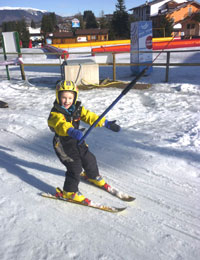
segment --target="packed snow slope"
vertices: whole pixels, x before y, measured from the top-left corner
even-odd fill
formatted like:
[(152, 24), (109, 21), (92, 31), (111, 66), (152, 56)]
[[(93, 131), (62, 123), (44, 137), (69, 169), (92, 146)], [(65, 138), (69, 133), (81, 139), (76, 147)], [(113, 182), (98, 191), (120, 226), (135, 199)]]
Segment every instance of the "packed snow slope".
[[(7, 82), (5, 68), (0, 66), (0, 100), (8, 102), (9, 108), (1, 109), (0, 119), (0, 183), (1, 187), (0, 210), (0, 259), (5, 260), (43, 259), (116, 260), (153, 260), (157, 259), (196, 260), (200, 259), (200, 98), (199, 67), (174, 67), (170, 69), (170, 83), (164, 83), (165, 72), (163, 67), (156, 67), (150, 76), (142, 78), (139, 82), (150, 82), (153, 86), (147, 90), (131, 90), (107, 115), (108, 120), (116, 119), (121, 128), (120, 132), (116, 133), (104, 128), (95, 128), (86, 140), (91, 150), (96, 156), (101, 173), (109, 183), (137, 198), (135, 202), (126, 203), (88, 184), (81, 182), (79, 187), (81, 192), (90, 199), (109, 205), (128, 207), (124, 213), (114, 214), (72, 204), (47, 199), (40, 196), (40, 192), (54, 192), (56, 186), (63, 186), (65, 170), (55, 155), (52, 145), (53, 133), (48, 129), (47, 119), (55, 97), (55, 82), (60, 79), (60, 67), (26, 67), (27, 82), (21, 81), (18, 66), (10, 67), (11, 80)], [(121, 89), (105, 88), (85, 91), (80, 91), (79, 98), (86, 107), (100, 115), (121, 92)], [(174, 54), (172, 60), (179, 62), (200, 61), (200, 52)], [(38, 54), (42, 50), (34, 49), (36, 55), (24, 58), (26, 62), (57, 62), (53, 59)], [(118, 67), (117, 72), (117, 79), (128, 81), (132, 79), (130, 67)], [(112, 68), (100, 67), (100, 78), (112, 77)], [(129, 57), (125, 55), (118, 58), (128, 62)], [(164, 62), (166, 57), (163, 53), (158, 60)]]

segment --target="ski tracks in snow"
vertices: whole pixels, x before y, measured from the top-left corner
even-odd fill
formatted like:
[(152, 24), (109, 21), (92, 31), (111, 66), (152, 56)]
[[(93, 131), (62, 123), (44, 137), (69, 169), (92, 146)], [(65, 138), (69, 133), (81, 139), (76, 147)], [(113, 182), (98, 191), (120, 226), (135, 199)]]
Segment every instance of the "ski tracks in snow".
[[(194, 181), (192, 183), (190, 178), (178, 172), (174, 168), (174, 172), (170, 172), (168, 165), (176, 163), (173, 158), (163, 158), (163, 162), (160, 161), (154, 172), (145, 168), (144, 165), (133, 167), (133, 170), (127, 169), (129, 171), (116, 168), (107, 164), (100, 162), (101, 167), (106, 179), (107, 177), (110, 183), (115, 182), (120, 179), (118, 186), (137, 198), (133, 205), (129, 205), (127, 215), (132, 215), (131, 225), (134, 229), (135, 233), (137, 229), (139, 235), (147, 233), (152, 241), (157, 237), (154, 245), (150, 243), (148, 248), (150, 251), (150, 245), (157, 250), (157, 245), (156, 243), (164, 245), (166, 243), (172, 247), (174, 246), (174, 250), (171, 256), (174, 259), (187, 259), (182, 254), (182, 249), (186, 250), (190, 256), (190, 259), (197, 259), (199, 254), (198, 249), (200, 241), (200, 228), (199, 179), (194, 177)], [(161, 259), (168, 255), (168, 247), (165, 245), (166, 250), (162, 252), (157, 252)], [(152, 159), (152, 165), (155, 163)], [(185, 162), (179, 162), (183, 164)]]

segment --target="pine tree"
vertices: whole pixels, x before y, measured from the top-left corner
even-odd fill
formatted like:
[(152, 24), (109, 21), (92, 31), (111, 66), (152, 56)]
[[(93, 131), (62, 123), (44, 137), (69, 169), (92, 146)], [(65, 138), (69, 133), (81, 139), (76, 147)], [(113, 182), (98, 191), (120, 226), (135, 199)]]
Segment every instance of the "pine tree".
[[(160, 16), (159, 24), (159, 28), (160, 28), (162, 29), (153, 30), (153, 37), (171, 37), (171, 35), (173, 31), (173, 20), (168, 18), (165, 16)], [(163, 30), (163, 28), (165, 30), (165, 34)]]
[(31, 20), (31, 26), (32, 28), (36, 28), (36, 24), (35, 24), (34, 20)]
[(113, 15), (112, 24), (112, 29), (114, 33), (115, 37), (115, 38), (120, 39), (126, 39), (130, 37), (130, 31), (129, 16), (126, 10), (125, 3), (124, 5), (124, 0), (118, 0), (118, 2), (116, 5), (116, 10)]
[(93, 12), (89, 10), (85, 11), (84, 12), (83, 19), (85, 22), (85, 27), (86, 29), (93, 28), (98, 28), (98, 24), (97, 23), (96, 18)]
[(85, 28), (83, 19), (83, 15), (80, 13), (78, 13), (73, 16), (78, 19), (80, 23), (80, 29), (84, 29)]
[(57, 23), (57, 21), (56, 16), (54, 12), (52, 14), (51, 12), (49, 16), (51, 21), (52, 21), (53, 29), (54, 31)]
[(104, 12), (103, 10), (100, 15), (99, 23), (100, 29), (103, 29), (108, 28), (108, 23), (105, 17)]
[(55, 13), (51, 13), (49, 14), (43, 15), (41, 25), (41, 30), (45, 38), (46, 36), (47, 33), (51, 33), (55, 31), (56, 23), (57, 23), (56, 18), (56, 17)]
[(19, 33), (19, 37), (22, 42), (23, 47), (27, 48), (29, 44), (29, 39), (30, 37), (28, 29), (27, 31), (27, 26), (25, 20), (23, 19), (24, 20), (16, 21), (4, 22), (2, 25), (2, 31), (4, 32), (8, 32), (17, 31)]
[(2, 32), (7, 32), (16, 31), (16, 27), (17, 23), (16, 21), (10, 21), (8, 22), (3, 22), (2, 25)]
[(25, 21), (24, 19), (18, 22), (17, 23), (17, 30), (19, 34), (19, 37), (22, 42), (22, 44), (24, 48), (28, 48), (29, 44), (30, 37), (29, 32), (27, 29), (27, 26)]
[(124, 0), (118, 0), (118, 3), (116, 5), (116, 10), (117, 10), (125, 12), (126, 10), (125, 3), (124, 5)]

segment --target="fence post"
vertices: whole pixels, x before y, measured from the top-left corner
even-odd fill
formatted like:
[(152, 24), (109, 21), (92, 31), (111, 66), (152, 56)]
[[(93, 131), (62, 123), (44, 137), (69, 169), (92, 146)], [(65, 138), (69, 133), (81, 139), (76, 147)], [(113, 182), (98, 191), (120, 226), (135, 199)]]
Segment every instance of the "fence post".
[[(26, 80), (26, 78), (24, 68), (24, 64), (20, 64), (20, 68), (22, 80)], [(19, 57), (20, 57), (20, 56), (19, 55)]]
[[(16, 48), (18, 53), (18, 58), (22, 57), (22, 55), (20, 45), (19, 36), (18, 32), (14, 32), (16, 44)], [(20, 64), (20, 68), (22, 80), (26, 80), (26, 78), (24, 68), (24, 64), (22, 64), (24, 63)]]
[(116, 60), (115, 53), (112, 53), (113, 59), (113, 81), (116, 81)]
[(167, 58), (166, 67), (166, 71), (165, 82), (168, 82), (169, 74), (169, 70), (170, 56), (170, 51), (167, 51)]
[[(6, 62), (7, 58), (5, 46), (3, 34), (2, 34), (1, 38), (2, 40), (2, 44), (4, 55), (4, 59)], [(9, 68), (7, 64), (6, 67), (7, 79), (10, 80)]]

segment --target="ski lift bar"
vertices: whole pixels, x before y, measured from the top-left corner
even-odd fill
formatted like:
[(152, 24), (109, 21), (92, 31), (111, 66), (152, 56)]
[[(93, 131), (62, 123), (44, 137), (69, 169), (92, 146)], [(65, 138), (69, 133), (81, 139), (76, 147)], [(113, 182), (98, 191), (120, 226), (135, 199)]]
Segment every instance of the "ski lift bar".
[(136, 77), (135, 79), (131, 81), (121, 93), (112, 103), (99, 117), (88, 129), (81, 139), (79, 140), (78, 144), (80, 145), (86, 138), (92, 130), (105, 115), (115, 106), (118, 101), (132, 89), (137, 82), (145, 73), (148, 68), (149, 67), (145, 67)]

